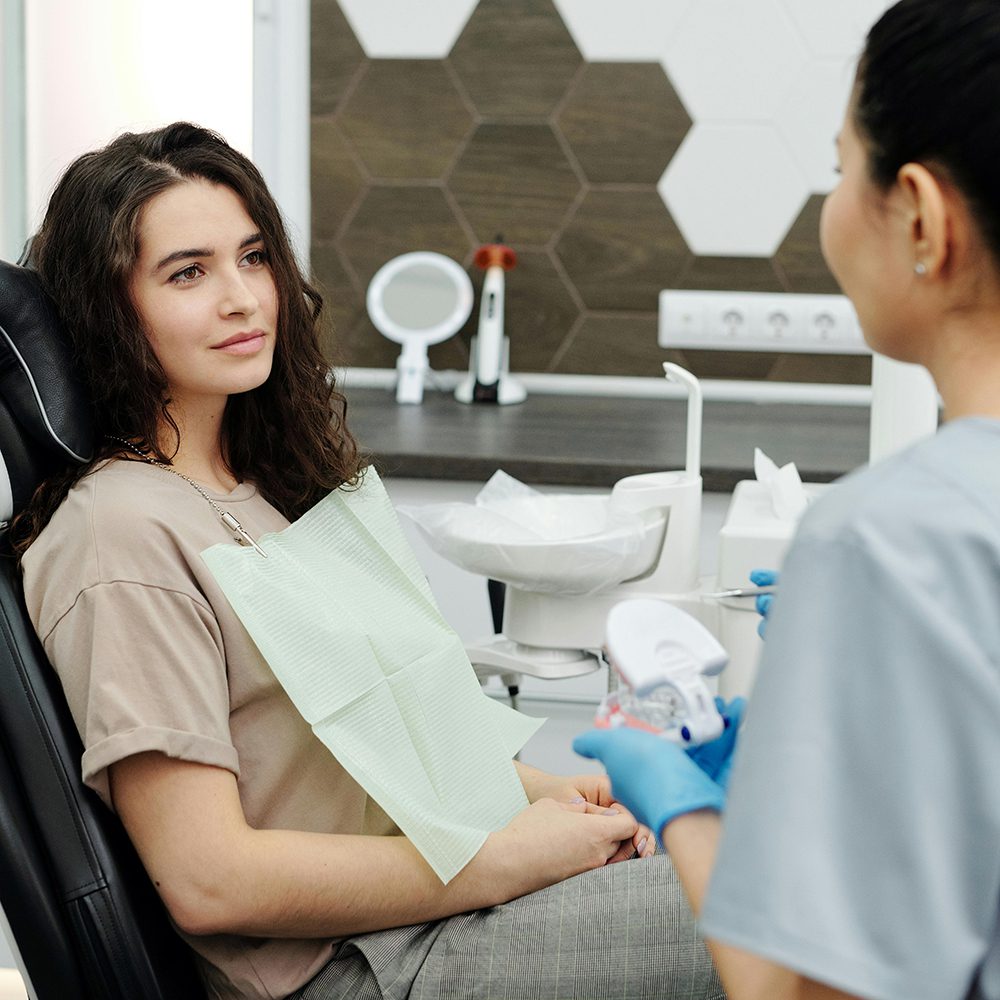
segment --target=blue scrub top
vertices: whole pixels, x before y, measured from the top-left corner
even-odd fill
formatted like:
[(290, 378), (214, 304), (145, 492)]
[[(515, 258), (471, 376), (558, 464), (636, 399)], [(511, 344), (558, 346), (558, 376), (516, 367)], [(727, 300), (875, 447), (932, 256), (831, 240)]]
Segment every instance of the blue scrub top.
[(862, 997), (919, 1000), (1000, 998), (1000, 421), (976, 418), (949, 423), (931, 439), (842, 481), (809, 509), (787, 558), (733, 774), (719, 855), (701, 922), (706, 935), (777, 961), (818, 980)]

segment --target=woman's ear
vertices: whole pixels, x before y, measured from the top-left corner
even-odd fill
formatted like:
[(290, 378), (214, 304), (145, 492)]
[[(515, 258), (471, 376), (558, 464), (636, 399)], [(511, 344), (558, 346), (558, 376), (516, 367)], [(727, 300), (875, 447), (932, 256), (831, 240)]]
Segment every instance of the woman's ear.
[(954, 197), (954, 189), (945, 186), (927, 167), (917, 163), (907, 163), (897, 173), (897, 183), (906, 228), (905, 237), (916, 273), (923, 277), (940, 277), (954, 267), (957, 235), (956, 224), (968, 223), (965, 219), (956, 219), (958, 207)]

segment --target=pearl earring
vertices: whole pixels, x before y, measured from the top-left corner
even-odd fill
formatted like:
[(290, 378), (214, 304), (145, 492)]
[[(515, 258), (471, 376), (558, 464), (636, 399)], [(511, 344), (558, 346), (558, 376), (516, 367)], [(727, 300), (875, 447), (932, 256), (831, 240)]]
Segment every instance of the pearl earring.
[(921, 262), (916, 262), (914, 269), (916, 275), (921, 277), (927, 275), (927, 267), (925, 263)]

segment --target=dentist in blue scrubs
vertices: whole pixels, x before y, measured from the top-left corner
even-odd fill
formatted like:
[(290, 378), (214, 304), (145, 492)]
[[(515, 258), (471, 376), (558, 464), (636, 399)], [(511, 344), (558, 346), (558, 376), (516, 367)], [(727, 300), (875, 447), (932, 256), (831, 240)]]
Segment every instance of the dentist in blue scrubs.
[(873, 350), (929, 369), (944, 401), (944, 424), (935, 436), (842, 481), (808, 510), (787, 559), (745, 725), (693, 753), (636, 730), (593, 731), (577, 738), (575, 749), (606, 764), (617, 798), (658, 833), (676, 866), (731, 1000), (850, 997), (877, 1000), (995, 1000), (1000, 997), (1000, 4), (995, 0), (901, 0), (870, 30), (837, 146), (842, 178), (825, 205), (820, 232), (826, 259), (856, 309)]

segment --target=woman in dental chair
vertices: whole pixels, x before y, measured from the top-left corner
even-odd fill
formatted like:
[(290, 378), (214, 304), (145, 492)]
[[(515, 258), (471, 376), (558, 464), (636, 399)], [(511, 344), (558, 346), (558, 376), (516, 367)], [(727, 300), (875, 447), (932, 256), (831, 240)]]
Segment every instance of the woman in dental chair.
[(74, 162), (57, 185), (29, 258), (56, 302), (94, 400), (102, 445), (95, 461), (45, 483), (12, 530), (33, 623), (61, 680), (84, 743), (83, 778), (120, 817), (179, 931), (197, 953), (208, 993), (219, 998), (541, 997), (718, 998), (722, 991), (669, 861), (654, 852), (654, 837), (613, 801), (605, 777), (560, 778), (516, 764), (529, 805), (487, 841), (447, 885), (318, 739), (292, 704), (198, 554), (232, 538), (233, 517), (252, 539), (285, 529), (330, 491), (358, 482), (361, 459), (317, 343), (322, 300), (299, 273), (276, 205), (253, 165), (214, 134), (184, 123), (153, 132), (126, 135)]
[(654, 829), (673, 858), (731, 1000), (830, 998), (887, 1000), (996, 1000), (1000, 995), (1000, 188), (1000, 5), (994, 0), (901, 0), (870, 32), (838, 146), (842, 178), (824, 207), (821, 231), (826, 260), (854, 305), (873, 350), (929, 369), (943, 398), (946, 423), (934, 437), (847, 478), (808, 510), (782, 571), (758, 676), (735, 755), (727, 804), (723, 776), (733, 736), (691, 755), (639, 731), (590, 732), (576, 739), (577, 751), (604, 761), (617, 797)]

